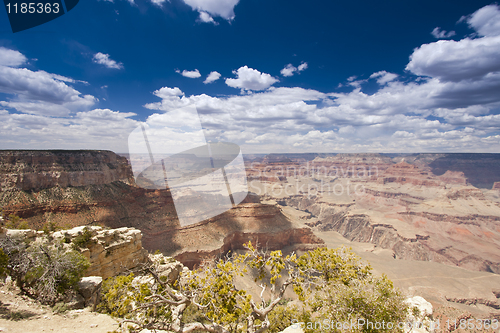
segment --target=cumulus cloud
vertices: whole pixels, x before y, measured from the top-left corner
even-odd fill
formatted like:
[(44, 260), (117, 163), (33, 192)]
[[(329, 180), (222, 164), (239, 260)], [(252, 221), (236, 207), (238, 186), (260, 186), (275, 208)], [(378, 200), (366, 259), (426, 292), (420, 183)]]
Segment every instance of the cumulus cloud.
[(206, 12), (202, 11), (201, 10), (198, 21), (205, 23), (211, 23), (215, 25), (218, 25), (218, 23), (214, 20), (212, 16)]
[(123, 69), (123, 64), (115, 61), (110, 58), (109, 54), (104, 54), (100, 52), (97, 53), (93, 55), (93, 62), (99, 64), (106, 66), (107, 68), (114, 69)]
[(262, 73), (257, 70), (244, 66), (232, 72), (238, 77), (236, 79), (230, 78), (226, 79), (225, 82), (228, 86), (236, 88), (240, 88), (247, 91), (256, 90), (258, 91), (267, 89), (279, 80), (266, 73)]
[(15, 68), (0, 66), (0, 92), (17, 95), (26, 100), (32, 100), (43, 101), (58, 104), (71, 103), (76, 105), (87, 106), (92, 105), (96, 100), (91, 96), (81, 96), (79, 92), (62, 81), (58, 80), (48, 73), (43, 71), (34, 72), (25, 68)]
[(380, 71), (375, 73), (374, 73), (369, 77), (372, 78), (376, 78), (377, 83), (381, 85), (383, 85), (396, 79), (398, 76), (397, 74), (391, 73), (384, 71)]
[(285, 66), (280, 72), (283, 76), (288, 77), (293, 76), (295, 73), (299, 73), (304, 70), (308, 68), (308, 66), (307, 62), (303, 62), (297, 67), (293, 66), (291, 63)]
[(152, 3), (157, 6), (161, 7), (167, 0), (151, 0)]
[(406, 69), (418, 75), (434, 77), (444, 81), (458, 81), (468, 79), (478, 79), (489, 73), (500, 70), (500, 36), (493, 37), (485, 37), (474, 39), (466, 38), (459, 41), (441, 40), (434, 43), (425, 44), (416, 49), (411, 56)]
[[(403, 151), (474, 151), (497, 152), (500, 141), (500, 115), (496, 114), (500, 104), (500, 73), (495, 66), (496, 61), (495, 37), (480, 37), (476, 38), (465, 38), (459, 41), (440, 41), (423, 45), (415, 50), (407, 67), (419, 78), (398, 80), (398, 74), (382, 71), (373, 73), (369, 79), (375, 79), (381, 87), (371, 94), (363, 93), (361, 85), (365, 80), (352, 76), (347, 79), (349, 85), (354, 87), (353, 91), (340, 93), (326, 93), (298, 88), (272, 88), (274, 77), (264, 83), (260, 82), (264, 74), (245, 66), (236, 71), (237, 79), (226, 79), (228, 85), (248, 90), (257, 90), (253, 94), (222, 97), (212, 97), (204, 94), (187, 96), (177, 88), (164, 88), (169, 94), (154, 93), (163, 101), (144, 105), (150, 109), (169, 112), (174, 108), (191, 105), (197, 108), (209, 139), (236, 142), (243, 146), (246, 152), (299, 151), (370, 151), (374, 152)], [(455, 67), (440, 71), (435, 63), (457, 62)], [(433, 55), (427, 48), (442, 48), (446, 52)], [(474, 48), (478, 46), (486, 52), (482, 55)], [(468, 66), (460, 71), (459, 62)], [(426, 51), (428, 56), (427, 63), (423, 55)]]
[(467, 17), (463, 17), (461, 20), (466, 20), (470, 27), (474, 29), (481, 36), (496, 36), (500, 35), (500, 7), (496, 4), (492, 4), (481, 8), (471, 15)]
[(186, 4), (190, 6), (194, 10), (200, 12), (200, 18), (204, 23), (201, 13), (209, 14), (212, 16), (216, 16), (221, 17), (229, 21), (233, 20), (235, 15), (234, 12), (234, 7), (238, 4), (239, 0), (183, 0)]
[(0, 66), (17, 67), (21, 66), (23, 64), (27, 61), (27, 59), (23, 54), (18, 51), (9, 49), (2, 47), (0, 47)]
[(218, 80), (220, 78), (221, 74), (216, 71), (212, 71), (207, 77), (203, 83), (208, 84)]
[(181, 73), (180, 70), (176, 70), (176, 72), (181, 74), (182, 76), (190, 78), (197, 78), (201, 77), (201, 75), (197, 68), (194, 70), (193, 71), (183, 70)]
[[(466, 18), (477, 30), (478, 35), (456, 41), (444, 40), (422, 45), (413, 52), (406, 68), (411, 73), (398, 75), (382, 70), (372, 74), (369, 79), (376, 80), (380, 86), (369, 94), (363, 90), (362, 83), (368, 81), (352, 76), (347, 81), (353, 91), (343, 92), (323, 92), (295, 87), (271, 87), (278, 80), (270, 75), (245, 66), (234, 71), (236, 78), (225, 79), (227, 85), (253, 93), (212, 97), (204, 94), (187, 96), (179, 87), (163, 87), (153, 92), (152, 100), (143, 106), (156, 112), (147, 119), (151, 122), (159, 122), (165, 112), (176, 115), (180, 107), (195, 106), (199, 114), (208, 140), (239, 143), (245, 153), (284, 152), (288, 151), (345, 152), (369, 151), (374, 152), (497, 152), (500, 145), (500, 95), (500, 70), (497, 66), (499, 36), (493, 35), (494, 25), (483, 13), (494, 14), (496, 9), (487, 6), (487, 10), (479, 10)], [(132, 114), (99, 109), (64, 117), (49, 117), (36, 113), (37, 104), (50, 109), (51, 102), (36, 101), (34, 106), (21, 100), (0, 102), (0, 107), (23, 109), (25, 114), (16, 114), (0, 109), (0, 142), (4, 147), (15, 146), (14, 140), (28, 146), (72, 147), (93, 148), (101, 139), (99, 149), (108, 148), (123, 152), (114, 137), (123, 138), (137, 125)], [(30, 72), (46, 76), (47, 82), (58, 83), (69, 95), (57, 94), (63, 108), (73, 97), (76, 101), (84, 99), (79, 92), (68, 86), (69, 82), (48, 73)], [(191, 120), (179, 116), (178, 127)], [(52, 112), (64, 115), (64, 108)], [(10, 70), (21, 71), (25, 69), (6, 67)]]
[(286, 77), (293, 76), (294, 72), (297, 71), (297, 68), (291, 64), (287, 64), (280, 72), (281, 74)]
[(79, 110), (91, 107), (96, 103), (97, 99), (90, 95), (83, 95), (67, 83), (81, 83), (88, 84), (87, 82), (75, 80), (71, 78), (57, 74), (41, 71), (33, 71), (26, 68), (20, 68), (21, 65), (25, 63), (27, 59), (24, 55), (17, 51), (4, 48), (0, 48), (0, 92), (11, 95), (10, 100), (0, 101), (0, 105), (5, 108), (10, 108), (22, 113), (52, 115), (60, 116), (67, 115), (72, 111)]
[(448, 40), (440, 40), (436, 42), (422, 45), (416, 49), (410, 57), (410, 61), (405, 68), (416, 75), (436, 78), (443, 82), (456, 82), (457, 86), (467, 81), (477, 88), (477, 82), (484, 82), (488, 87), (484, 88), (493, 89), (500, 84), (497, 80), (500, 69), (500, 8), (496, 5), (488, 5), (461, 20), (466, 20), (470, 27), (476, 30), (478, 38), (467, 37), (458, 41)]
[(0, 148), (19, 149), (107, 149), (121, 153), (127, 152), (127, 135), (140, 123), (130, 118), (136, 114), (114, 111), (107, 109), (96, 109), (91, 111), (79, 112), (75, 116), (59, 117), (41, 115), (8, 113), (7, 111), (0, 111)]
[(442, 31), (440, 27), (435, 27), (431, 33), (435, 38), (440, 39), (449, 38), (457, 34), (453, 31), (447, 32), (443, 30)]

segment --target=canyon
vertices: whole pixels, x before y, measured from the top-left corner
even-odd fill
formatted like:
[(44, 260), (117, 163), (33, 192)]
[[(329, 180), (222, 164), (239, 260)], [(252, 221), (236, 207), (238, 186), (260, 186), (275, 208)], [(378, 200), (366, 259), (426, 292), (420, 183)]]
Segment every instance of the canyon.
[[(243, 242), (250, 241), (268, 249), (301, 252), (320, 246), (350, 246), (364, 260), (368, 260), (377, 272), (386, 274), (407, 293), (421, 295), (435, 303), (475, 311), (479, 315), (500, 314), (496, 291), (500, 290), (500, 165), (500, 154), (278, 154), (245, 156), (249, 193), (243, 202), (222, 214), (182, 228), (178, 221), (170, 190), (148, 189), (137, 186), (126, 158), (107, 151), (0, 151), (0, 206), (5, 216), (12, 214), (19, 216), (32, 228), (40, 230), (48, 225), (69, 228), (80, 226), (99, 226), (113, 228), (133, 227), (142, 231), (142, 246), (151, 252), (159, 250), (166, 255), (174, 257), (191, 269), (207, 258), (242, 249)], [(192, 206), (200, 204), (193, 199)]]

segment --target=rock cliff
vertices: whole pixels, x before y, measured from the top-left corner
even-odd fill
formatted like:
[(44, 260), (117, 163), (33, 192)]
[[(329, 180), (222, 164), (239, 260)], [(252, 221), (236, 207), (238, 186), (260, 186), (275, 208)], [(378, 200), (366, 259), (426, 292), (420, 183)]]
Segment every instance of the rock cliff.
[(45, 189), (58, 186), (63, 188), (68, 187), (106, 184), (116, 181), (122, 181), (133, 185), (133, 175), (126, 158), (117, 155), (110, 151), (91, 151), (87, 150), (75, 151), (55, 150), (49, 151), (11, 150), (1, 150), (0, 155), (0, 191), (6, 191), (14, 189), (28, 191)]

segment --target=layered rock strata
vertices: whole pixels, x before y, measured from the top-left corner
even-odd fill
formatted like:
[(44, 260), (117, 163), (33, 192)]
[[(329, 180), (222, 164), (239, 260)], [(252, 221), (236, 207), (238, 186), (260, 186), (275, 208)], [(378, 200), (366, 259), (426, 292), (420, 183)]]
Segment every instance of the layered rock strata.
[(50, 151), (10, 150), (1, 150), (0, 155), (0, 192), (14, 189), (27, 191), (45, 189), (58, 186), (62, 187), (106, 184), (116, 181), (122, 181), (133, 185), (133, 175), (129, 165), (127, 159), (109, 151), (92, 151), (86, 150), (76, 151), (54, 150)]

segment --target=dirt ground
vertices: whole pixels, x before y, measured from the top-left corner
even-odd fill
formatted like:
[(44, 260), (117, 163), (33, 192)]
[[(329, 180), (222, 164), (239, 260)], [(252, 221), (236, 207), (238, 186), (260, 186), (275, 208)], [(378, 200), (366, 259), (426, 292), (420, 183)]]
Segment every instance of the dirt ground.
[(107, 315), (91, 312), (89, 308), (78, 310), (73, 310), (58, 314), (53, 312), (52, 308), (40, 304), (25, 296), (20, 295), (19, 290), (10, 284), (4, 284), (0, 282), (0, 332), (16, 333), (37, 332), (80, 333), (105, 333), (115, 331), (118, 327), (118, 322), (111, 317)]

